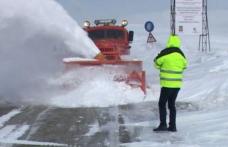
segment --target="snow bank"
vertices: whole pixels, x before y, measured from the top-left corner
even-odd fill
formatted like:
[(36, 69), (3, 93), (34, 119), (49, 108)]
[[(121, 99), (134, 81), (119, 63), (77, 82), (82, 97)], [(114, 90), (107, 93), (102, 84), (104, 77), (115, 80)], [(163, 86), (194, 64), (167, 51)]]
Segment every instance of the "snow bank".
[(115, 105), (139, 102), (144, 100), (144, 95), (143, 91), (139, 88), (133, 88), (124, 82), (119, 82), (113, 81), (115, 75), (122, 74), (121, 68), (117, 66), (116, 67), (110, 66), (103, 66), (101, 67), (90, 67), (81, 69), (79, 68), (75, 70), (65, 74), (57, 79), (49, 80), (50, 83), (62, 85), (66, 85), (65, 89), (70, 89), (67, 91), (62, 93), (55, 97), (52, 97), (49, 102), (50, 104), (61, 107), (95, 107), (93, 106), (102, 107), (106, 107), (111, 105)]

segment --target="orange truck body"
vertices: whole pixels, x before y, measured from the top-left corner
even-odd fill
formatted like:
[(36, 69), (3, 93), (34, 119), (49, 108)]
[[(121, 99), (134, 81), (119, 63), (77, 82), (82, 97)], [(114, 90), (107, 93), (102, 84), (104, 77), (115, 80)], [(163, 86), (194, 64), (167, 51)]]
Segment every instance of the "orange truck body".
[(114, 80), (117, 81), (124, 81), (129, 85), (133, 87), (140, 87), (142, 91), (146, 94), (146, 90), (145, 71), (143, 71), (143, 65), (142, 61), (138, 60), (129, 60), (122, 59), (123, 54), (124, 55), (130, 55), (130, 48), (131, 48), (130, 44), (133, 40), (133, 31), (128, 31), (125, 26), (121, 25), (115, 25), (115, 24), (111, 22), (115, 20), (96, 20), (95, 23), (96, 25), (84, 27), (84, 29), (88, 34), (89, 38), (91, 38), (100, 51), (104, 56), (105, 60), (87, 60), (73, 61), (67, 62), (65, 63), (68, 68), (71, 68), (78, 67), (79, 64), (81, 67), (86, 66), (91, 66), (114, 65), (119, 65), (125, 68), (125, 73), (127, 76), (123, 75), (123, 76), (118, 75)]

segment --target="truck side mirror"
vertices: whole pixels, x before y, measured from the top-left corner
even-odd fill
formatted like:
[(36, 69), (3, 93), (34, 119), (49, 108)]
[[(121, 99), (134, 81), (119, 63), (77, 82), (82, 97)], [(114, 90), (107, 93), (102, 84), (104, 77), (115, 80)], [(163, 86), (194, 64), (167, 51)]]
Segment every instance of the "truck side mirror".
[(128, 37), (128, 41), (131, 41), (129, 42), (133, 41), (134, 31), (129, 31)]

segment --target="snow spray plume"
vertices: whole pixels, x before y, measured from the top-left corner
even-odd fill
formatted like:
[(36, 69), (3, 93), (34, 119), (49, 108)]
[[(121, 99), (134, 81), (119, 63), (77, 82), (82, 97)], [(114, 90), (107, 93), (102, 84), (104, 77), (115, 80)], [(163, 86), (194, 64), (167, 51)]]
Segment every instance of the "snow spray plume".
[(48, 85), (47, 79), (54, 76), (63, 70), (62, 58), (72, 56), (72, 55), (90, 58), (97, 54), (98, 50), (82, 29), (78, 25), (65, 11), (58, 3), (53, 0), (6, 0), (0, 0), (0, 66), (1, 64), (0, 73), (0, 100), (4, 98), (11, 102), (25, 101), (38, 102), (43, 100), (55, 92), (56, 94), (56, 87)]

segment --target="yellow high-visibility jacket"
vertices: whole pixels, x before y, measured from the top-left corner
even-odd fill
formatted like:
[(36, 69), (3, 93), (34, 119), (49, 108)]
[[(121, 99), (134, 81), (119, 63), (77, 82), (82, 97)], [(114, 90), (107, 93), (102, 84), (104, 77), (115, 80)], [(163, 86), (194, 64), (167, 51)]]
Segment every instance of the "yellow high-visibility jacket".
[(156, 68), (160, 70), (160, 84), (162, 87), (173, 88), (181, 88), (182, 84), (183, 76), (183, 72), (185, 68), (186, 70), (187, 64), (187, 60), (183, 52), (179, 49), (180, 45), (180, 38), (177, 36), (170, 36), (170, 37), (167, 44), (167, 48), (161, 51), (158, 55), (154, 60), (154, 64)]

